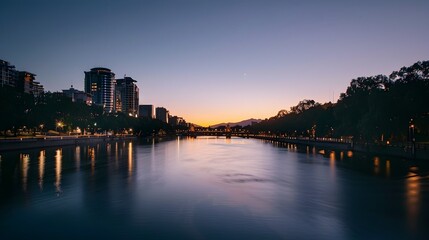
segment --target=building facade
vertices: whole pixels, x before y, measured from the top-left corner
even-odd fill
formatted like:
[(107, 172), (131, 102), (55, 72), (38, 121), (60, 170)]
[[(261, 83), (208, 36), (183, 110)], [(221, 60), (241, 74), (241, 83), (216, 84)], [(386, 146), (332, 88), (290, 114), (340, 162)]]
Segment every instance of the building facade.
[(85, 92), (92, 95), (92, 100), (93, 104), (102, 106), (105, 112), (112, 113), (116, 111), (115, 100), (115, 87), (116, 83), (115, 79), (115, 75), (110, 69), (106, 68), (99, 67), (97, 68), (93, 68), (89, 71), (85, 73)]
[(17, 71), (16, 72), (15, 66), (11, 65), (9, 62), (0, 59), (0, 86), (6, 86), (15, 87), (15, 83)]
[(130, 77), (125, 77), (122, 79), (116, 79), (116, 90), (117, 94), (116, 95), (117, 111), (120, 111), (130, 116), (138, 117), (139, 109), (139, 87), (134, 83), (138, 82)]
[(34, 94), (34, 90), (38, 91), (39, 87), (41, 86), (40, 83), (35, 81), (35, 76), (37, 75), (26, 71), (18, 71), (16, 75), (15, 85), (18, 90), (18, 91), (30, 94)]
[(70, 89), (64, 90), (62, 90), (63, 94), (67, 97), (71, 98), (72, 102), (82, 102), (90, 106), (92, 103), (92, 98), (91, 94), (87, 93), (83, 91), (79, 91), (79, 90), (73, 88), (73, 84)]
[(162, 107), (157, 107), (156, 110), (156, 119), (166, 123), (168, 123), (169, 113), (169, 112), (166, 108)]
[(169, 118), (168, 123), (172, 126), (174, 127), (179, 126), (186, 126), (187, 124), (185, 120), (181, 117), (177, 116), (169, 116)]
[(152, 119), (154, 118), (154, 106), (152, 105), (139, 105), (139, 117), (143, 118), (147, 118)]
[(40, 84), (40, 82), (33, 81), (32, 92), (33, 96), (34, 95), (36, 103), (44, 102), (43, 101), (44, 93), (44, 89), (43, 85)]

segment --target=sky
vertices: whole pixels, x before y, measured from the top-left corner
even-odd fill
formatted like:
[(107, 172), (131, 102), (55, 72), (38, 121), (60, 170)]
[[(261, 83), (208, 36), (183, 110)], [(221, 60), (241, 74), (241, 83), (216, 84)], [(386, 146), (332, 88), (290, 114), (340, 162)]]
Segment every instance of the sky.
[(311, 99), (323, 103), (337, 100), (340, 94), (345, 91), (351, 80), (358, 77), (389, 73), (422, 60), (429, 60), (428, 1), (365, 0), (355, 1), (299, 1), (207, 0), (109, 1), (59, 0), (55, 1), (37, 0), (2, 0), (0, 11), (0, 59), (8, 61), (18, 69), (35, 73), (37, 80), (45, 86), (45, 90), (58, 91), (73, 86), (82, 91), (84, 87), (84, 72), (94, 67), (109, 67), (119, 79), (125, 75), (135, 79), (140, 90), (140, 104), (151, 104), (169, 109), (171, 114), (184, 117), (187, 121), (206, 126), (222, 122), (236, 122), (250, 118), (269, 118), (282, 109), (288, 109), (304, 99)]

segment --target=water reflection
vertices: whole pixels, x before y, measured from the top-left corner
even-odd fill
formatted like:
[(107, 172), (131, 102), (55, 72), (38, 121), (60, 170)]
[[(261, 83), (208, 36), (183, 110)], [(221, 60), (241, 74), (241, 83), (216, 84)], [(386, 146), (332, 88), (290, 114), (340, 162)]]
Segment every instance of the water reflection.
[(118, 162), (119, 158), (118, 153), (119, 155), (118, 146), (118, 142), (116, 142), (115, 145), (115, 165), (117, 169), (118, 167)]
[(391, 171), (391, 165), (390, 160), (386, 160), (386, 177), (390, 177)]
[(420, 177), (412, 170), (416, 170), (412, 168), (410, 168), (410, 172), (409, 172), (405, 183), (406, 185), (406, 202), (407, 212), (409, 227), (413, 230), (415, 230), (417, 226), (416, 226), (420, 208), (420, 192), (421, 188), (420, 183)]
[(110, 156), (111, 152), (111, 145), (112, 144), (108, 143), (106, 145), (106, 151), (108, 156)]
[(377, 176), (380, 172), (380, 158), (378, 157), (374, 157), (373, 162), (374, 168), (374, 172)]
[(21, 173), (22, 179), (21, 177), (22, 183), (22, 187), (24, 192), (26, 192), (27, 188), (28, 175), (29, 165), (30, 158), (29, 154), (20, 154), (21, 166)]
[(62, 163), (62, 149), (58, 149), (56, 150), (55, 161), (55, 186), (57, 195), (58, 195), (62, 192), (61, 187), (61, 181)]
[(79, 170), (80, 168), (81, 155), (80, 152), (81, 151), (80, 146), (76, 146), (75, 149), (75, 159), (76, 169)]
[(132, 142), (129, 142), (128, 147), (128, 170), (129, 176), (132, 176), (133, 168), (133, 146)]
[(45, 150), (41, 150), (39, 154), (39, 183), (38, 181), (40, 190), (43, 190), (43, 183), (45, 168), (45, 160), (46, 162)]
[(334, 151), (331, 151), (329, 155), (330, 166), (331, 172), (331, 176), (335, 178), (336, 168), (336, 156)]
[[(418, 173), (427, 173), (425, 166), (408, 168), (410, 162), (384, 157), (364, 157), (356, 152), (351, 159), (352, 152), (325, 150), (325, 155), (318, 154), (320, 149), (290, 144), (274, 144), (248, 139), (200, 138), (194, 139), (178, 139), (159, 143), (150, 139), (141, 144), (129, 141), (87, 146), (68, 146), (60, 149), (32, 150), (30, 154), (6, 153), (2, 156), (0, 184), (0, 209), (18, 213), (9, 221), (10, 214), (0, 214), (3, 232), (17, 234), (21, 220), (32, 219), (26, 222), (31, 229), (38, 229), (42, 232), (60, 228), (64, 235), (77, 238), (76, 227), (84, 228), (82, 232), (95, 231), (100, 238), (118, 236), (129, 231), (128, 237), (156, 239), (197, 239), (193, 233), (198, 231), (204, 239), (228, 239), (236, 236), (241, 239), (371, 239), (380, 236), (390, 239), (394, 238), (397, 230), (399, 239), (407, 239), (409, 232), (428, 233), (425, 227), (429, 215), (425, 199), (428, 197), (427, 178), (419, 177)], [(164, 235), (144, 235), (143, 228), (158, 234), (160, 229), (168, 229)], [(64, 197), (54, 197), (54, 189), (59, 196), (63, 190), (67, 193)], [(46, 185), (45, 182), (54, 182), (55, 187)], [(74, 171), (75, 163), (77, 168), (82, 167), (81, 172)], [(38, 156), (38, 160), (33, 163), (29, 160)], [(93, 224), (100, 218), (103, 224)], [(25, 197), (27, 201), (24, 206), (21, 200)], [(117, 228), (105, 228), (117, 224)], [(21, 182), (25, 192), (21, 192)]]
[(91, 175), (94, 175), (95, 171), (95, 165), (96, 161), (95, 158), (96, 160), (95, 152), (95, 148), (93, 147), (89, 147), (88, 145), (88, 154), (90, 159), (91, 167)]

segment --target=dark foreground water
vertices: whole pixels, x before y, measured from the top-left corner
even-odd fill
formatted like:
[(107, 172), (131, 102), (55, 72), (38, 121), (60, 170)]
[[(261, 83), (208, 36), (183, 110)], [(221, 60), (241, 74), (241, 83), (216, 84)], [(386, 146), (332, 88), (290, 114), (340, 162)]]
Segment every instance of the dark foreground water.
[(195, 139), (179, 139), (157, 143), (131, 141), (85, 146), (75, 146), (1, 153), (0, 172), (0, 239), (219, 239), (429, 239), (429, 181), (427, 164), (383, 157), (360, 157), (350, 152), (333, 152), (271, 143), (252, 139), (199, 138)]

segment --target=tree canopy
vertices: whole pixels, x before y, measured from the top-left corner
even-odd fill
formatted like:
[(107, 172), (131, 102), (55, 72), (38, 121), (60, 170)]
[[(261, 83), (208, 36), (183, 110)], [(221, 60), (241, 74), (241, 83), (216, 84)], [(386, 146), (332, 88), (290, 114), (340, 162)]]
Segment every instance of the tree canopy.
[(286, 114), (279, 114), (252, 127), (253, 132), (266, 131), (291, 135), (310, 136), (314, 128), (316, 136), (353, 136), (356, 140), (371, 141), (379, 141), (383, 140), (396, 141), (406, 141), (409, 136), (409, 127), (413, 124), (416, 136), (421, 141), (427, 141), (429, 134), (429, 61), (415, 63), (411, 66), (402, 68), (398, 71), (394, 71), (389, 76), (381, 75), (366, 77), (360, 77), (353, 79), (345, 92), (341, 94), (340, 98), (336, 104), (329, 103), (321, 104), (309, 99), (301, 101)]

